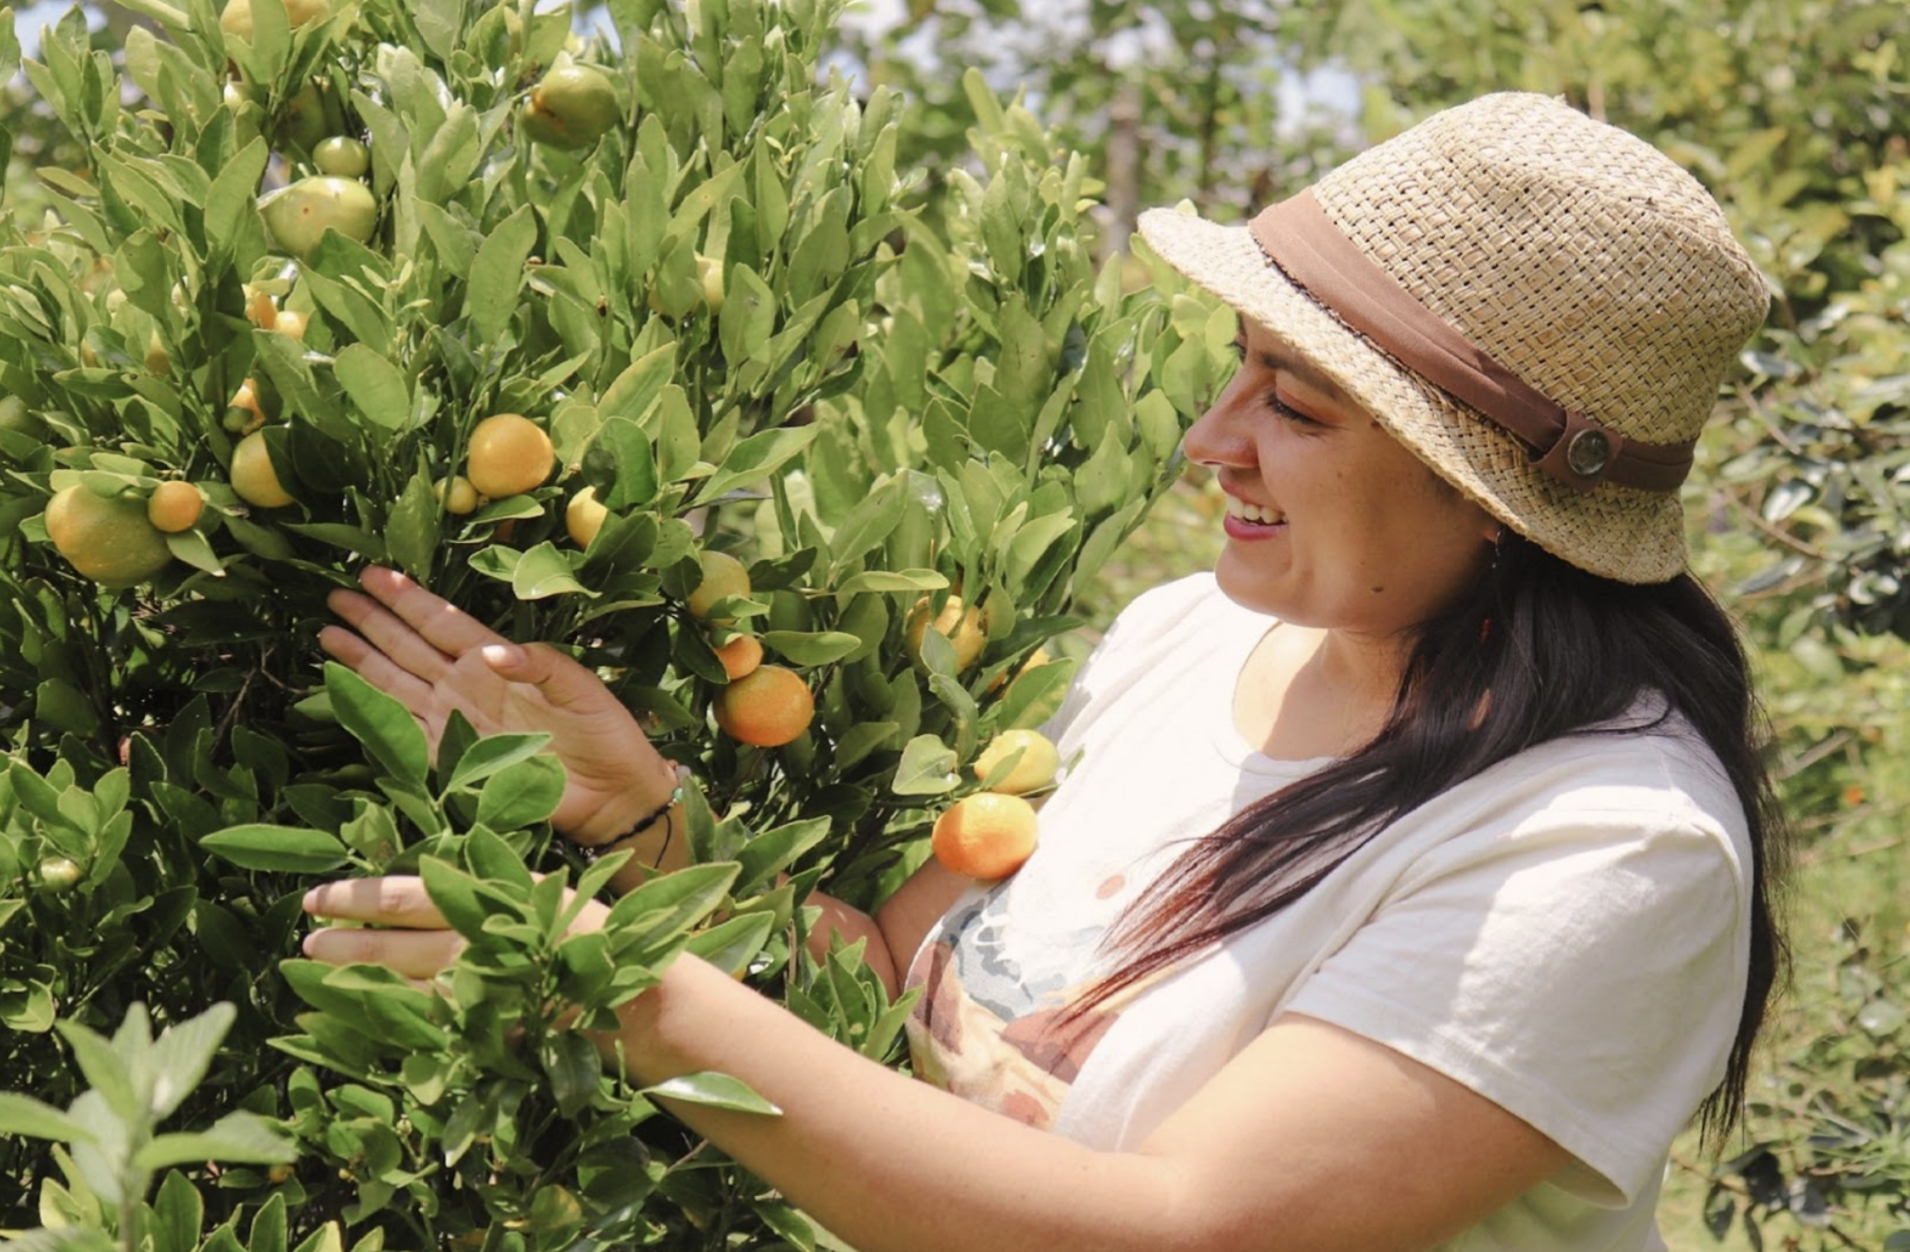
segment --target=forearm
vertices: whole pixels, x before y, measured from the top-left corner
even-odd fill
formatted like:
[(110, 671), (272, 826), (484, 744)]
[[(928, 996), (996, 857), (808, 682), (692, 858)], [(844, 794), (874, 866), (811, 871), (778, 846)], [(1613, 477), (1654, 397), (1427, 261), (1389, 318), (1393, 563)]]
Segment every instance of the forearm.
[(862, 1252), (938, 1252), (1029, 1247), (1160, 1252), (1184, 1244), (1199, 1224), (1179, 1219), (1180, 1173), (1169, 1162), (1130, 1154), (1099, 1153), (1052, 1134), (1027, 1127), (879, 1065), (841, 1046), (702, 962), (686, 957), (673, 965), (662, 986), (626, 1006), (620, 1039), (629, 1076), (645, 1085), (697, 1071), (714, 1070), (737, 1076), (783, 1111), (776, 1118), (665, 1101), (675, 1113)]

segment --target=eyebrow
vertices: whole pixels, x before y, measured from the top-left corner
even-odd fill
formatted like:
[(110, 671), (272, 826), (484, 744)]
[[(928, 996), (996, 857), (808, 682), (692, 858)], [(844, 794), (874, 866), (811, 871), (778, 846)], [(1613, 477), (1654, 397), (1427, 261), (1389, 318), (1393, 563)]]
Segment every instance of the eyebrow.
[(1292, 375), (1310, 390), (1321, 393), (1336, 403), (1357, 409), (1364, 408), (1351, 399), (1342, 388), (1319, 372), (1309, 363), (1298, 357), (1263, 348), (1254, 353), (1256, 363), (1268, 370)]

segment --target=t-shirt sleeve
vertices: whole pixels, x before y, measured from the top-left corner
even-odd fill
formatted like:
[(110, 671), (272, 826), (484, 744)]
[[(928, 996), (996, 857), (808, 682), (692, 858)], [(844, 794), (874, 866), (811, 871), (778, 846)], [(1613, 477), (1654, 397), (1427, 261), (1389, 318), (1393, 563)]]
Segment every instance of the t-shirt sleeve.
[(1365, 924), (1308, 979), (1284, 1009), (1331, 1022), (1403, 1053), (1473, 1088), (1543, 1132), (1574, 1155), (1577, 1164), (1556, 1181), (1592, 1204), (1630, 1203), (1648, 1186), (1668, 1144), (1721, 1079), (1742, 1004), (1746, 958), (1743, 879), (1729, 835), (1684, 818), (1622, 808), (1574, 813), (1568, 822), (1544, 814), (1505, 832), (1464, 834), (1423, 859)]

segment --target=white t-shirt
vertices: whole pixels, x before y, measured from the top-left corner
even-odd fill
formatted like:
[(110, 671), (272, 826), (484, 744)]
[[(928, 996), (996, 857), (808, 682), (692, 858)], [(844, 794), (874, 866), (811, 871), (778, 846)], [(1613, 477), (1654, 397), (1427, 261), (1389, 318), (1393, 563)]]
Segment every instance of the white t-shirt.
[(908, 1026), (916, 1073), (981, 1105), (1107, 1151), (1134, 1148), (1283, 1011), (1301, 1012), (1371, 1038), (1450, 1076), (1505, 1107), (1573, 1153), (1574, 1165), (1444, 1246), (1466, 1252), (1633, 1252), (1663, 1248), (1652, 1217), (1671, 1140), (1721, 1078), (1737, 1024), (1747, 972), (1750, 861), (1743, 811), (1714, 756), (1683, 725), (1551, 742), (1503, 762), (1393, 823), (1285, 910), (1058, 1030), (1059, 1013), (1103, 970), (1098, 942), (1124, 906), (1191, 839), (1323, 763), (1270, 760), (1235, 731), (1231, 703), (1241, 665), (1275, 622), (1236, 606), (1203, 574), (1148, 593), (1122, 615), (1082, 672), (1053, 726), (1068, 773), (1040, 811), (1040, 848), (1015, 876), (968, 890), (924, 940), (908, 976), (924, 993)]

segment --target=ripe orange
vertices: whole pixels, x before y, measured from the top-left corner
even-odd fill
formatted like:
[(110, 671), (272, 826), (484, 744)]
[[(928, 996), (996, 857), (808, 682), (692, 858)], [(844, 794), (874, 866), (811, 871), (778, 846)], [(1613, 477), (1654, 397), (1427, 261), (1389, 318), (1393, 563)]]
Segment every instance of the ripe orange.
[(714, 649), (730, 681), (734, 683), (754, 672), (762, 663), (764, 652), (762, 644), (754, 636), (738, 635)]
[(146, 501), (133, 494), (105, 498), (78, 484), (61, 490), (49, 502), (45, 516), (46, 530), (56, 549), (79, 573), (113, 589), (128, 587), (152, 579), (172, 558), (164, 536), (148, 519)]
[(1037, 845), (1038, 823), (1035, 808), (1021, 797), (992, 792), (979, 792), (962, 799), (945, 811), (933, 826), (931, 848), (938, 862), (952, 872), (980, 879), (998, 879), (1014, 872), (1024, 863)]
[(530, 419), (518, 414), (506, 413), (484, 418), (473, 430), (467, 452), (467, 477), (481, 495), (495, 499), (522, 494), (542, 485), (550, 476), (555, 464), (555, 452), (548, 435)]
[(247, 284), (243, 287), (246, 298), (246, 318), (258, 327), (268, 330), (274, 329), (278, 315), (277, 303), (269, 292)]
[(814, 717), (814, 698), (801, 678), (791, 670), (777, 665), (763, 665), (724, 688), (715, 701), (715, 716), (720, 729), (738, 741), (760, 747), (778, 747), (796, 740), (807, 729)]
[(1047, 787), (1054, 779), (1059, 766), (1058, 750), (1052, 741), (1036, 730), (1012, 729), (997, 735), (977, 757), (972, 769), (978, 778), (985, 778), (999, 764), (1019, 752), (1019, 757), (1009, 771), (991, 790), (1002, 793), (1020, 795)]
[(950, 595), (942, 612), (931, 621), (929, 615), (932, 597), (924, 596), (918, 600), (906, 624), (906, 639), (910, 656), (920, 665), (922, 644), (927, 630), (931, 627), (948, 639), (954, 649), (958, 671), (967, 669), (979, 659), (986, 642), (986, 636), (979, 609), (965, 608), (960, 596)]
[(234, 450), (230, 470), (230, 483), (237, 494), (249, 503), (262, 508), (276, 508), (291, 504), (294, 499), (284, 488), (271, 461), (262, 431), (255, 431), (242, 438)]
[(747, 597), (752, 591), (746, 566), (736, 558), (720, 551), (707, 549), (700, 553), (702, 576), (698, 585), (688, 597), (687, 606), (691, 614), (699, 620), (707, 620), (714, 605), (720, 600), (731, 597)]
[(175, 480), (163, 482), (155, 488), (147, 503), (147, 516), (154, 528), (167, 533), (181, 533), (191, 529), (197, 522), (203, 511), (204, 497), (198, 488), (191, 483)]
[(588, 548), (602, 527), (608, 514), (608, 508), (596, 499), (593, 487), (585, 486), (572, 496), (565, 509), (565, 519), (566, 529), (571, 539), (581, 548)]
[(279, 333), (300, 341), (304, 339), (309, 320), (306, 314), (295, 310), (281, 310), (276, 315), (275, 321), (271, 329)]

